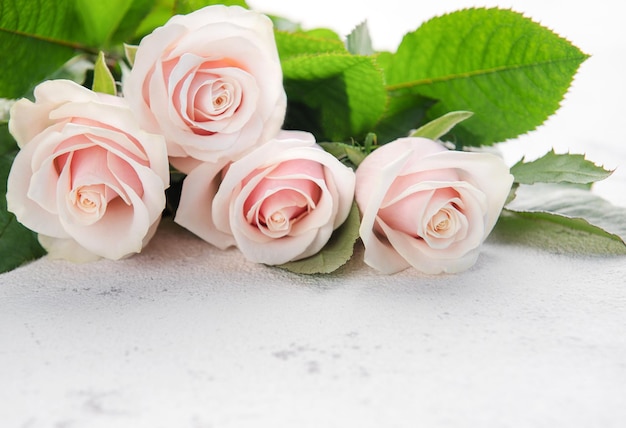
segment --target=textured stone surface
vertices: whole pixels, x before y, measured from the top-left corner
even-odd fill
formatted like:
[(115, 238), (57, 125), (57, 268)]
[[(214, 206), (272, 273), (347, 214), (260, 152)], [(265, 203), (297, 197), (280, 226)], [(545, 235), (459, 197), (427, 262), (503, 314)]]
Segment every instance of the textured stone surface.
[(474, 269), (458, 276), (423, 276), (410, 271), (388, 277), (376, 274), (356, 259), (337, 275), (321, 278), (303, 277), (246, 262), (236, 251), (218, 251), (171, 224), (165, 224), (146, 253), (128, 260), (77, 265), (41, 260), (0, 277), (0, 380), (0, 419), (9, 427), (137, 426), (158, 427), (327, 426), (411, 426), (414, 420), (432, 426), (540, 426), (619, 426), (626, 422), (624, 399), (626, 392), (626, 264), (623, 258), (578, 258), (488, 243)]

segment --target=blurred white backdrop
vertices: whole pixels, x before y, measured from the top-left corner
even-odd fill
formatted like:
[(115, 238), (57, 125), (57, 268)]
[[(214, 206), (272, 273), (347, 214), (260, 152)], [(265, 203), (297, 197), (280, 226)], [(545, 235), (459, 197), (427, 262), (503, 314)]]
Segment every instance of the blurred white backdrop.
[(512, 164), (524, 155), (532, 159), (541, 155), (553, 147), (558, 152), (586, 153), (589, 159), (616, 170), (612, 177), (596, 185), (596, 192), (617, 204), (626, 206), (626, 133), (622, 130), (626, 109), (621, 105), (626, 97), (626, 80), (623, 73), (626, 68), (626, 26), (623, 21), (626, 3), (615, 0), (603, 0), (580, 2), (570, 2), (563, 0), (462, 0), (422, 1), (390, 0), (375, 2), (365, 2), (358, 0), (318, 0), (314, 2), (287, 2), (280, 0), (249, 0), (250, 6), (262, 12), (280, 15), (302, 24), (305, 28), (328, 27), (345, 36), (358, 24), (367, 20), (375, 49), (395, 51), (404, 34), (417, 28), (422, 22), (439, 15), (463, 8), (483, 6), (509, 8), (522, 13), (568, 39), (591, 57), (580, 68), (560, 110), (535, 131), (500, 145), (508, 163)]

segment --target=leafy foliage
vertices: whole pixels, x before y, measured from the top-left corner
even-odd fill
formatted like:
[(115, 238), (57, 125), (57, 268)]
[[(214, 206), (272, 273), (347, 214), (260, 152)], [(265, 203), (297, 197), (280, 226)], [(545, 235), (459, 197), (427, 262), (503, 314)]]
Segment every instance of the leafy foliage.
[(0, 56), (3, 60), (3, 71), (0, 75), (0, 97), (15, 98), (22, 96), (36, 83), (42, 80), (75, 55), (75, 49), (80, 48), (83, 41), (90, 37), (79, 19), (73, 0), (34, 0), (27, 2), (16, 2), (12, 0), (0, 0)]
[[(148, 13), (138, 26), (136, 26), (134, 31), (135, 39), (139, 39), (153, 31), (156, 28), (164, 24), (173, 16), (177, 14), (185, 14), (206, 6), (218, 4), (231, 5), (235, 5), (248, 8), (247, 3), (243, 0), (225, 0), (221, 1), (213, 0), (148, 0), (151, 5)], [(119, 40), (129, 42), (134, 40)]]
[(515, 182), (522, 184), (532, 184), (540, 182), (547, 183), (555, 183), (564, 182), (580, 184), (589, 184), (607, 178), (612, 172), (594, 164), (594, 163), (585, 159), (584, 155), (562, 154), (557, 154), (552, 150), (542, 157), (531, 162), (526, 162), (520, 161), (511, 168), (511, 172), (515, 178)]
[[(18, 150), (17, 144), (9, 132), (8, 128), (8, 124), (0, 122), (0, 155)], [(9, 165), (4, 165), (8, 168), (10, 167), (10, 163)], [(0, 174), (4, 171), (0, 170)]]
[(286, 122), (288, 128), (303, 129), (312, 126), (318, 140), (340, 141), (365, 135), (383, 113), (386, 97), (381, 73), (376, 67), (371, 58), (343, 53), (329, 53), (312, 56), (308, 55), (293, 57), (283, 62), (284, 84), (292, 109), (302, 108), (306, 113), (298, 115), (293, 110), (288, 112)]
[(134, 32), (135, 28), (145, 17), (148, 13), (152, 5), (152, 0), (110, 0), (104, 1), (82, 0), (75, 0), (75, 9), (86, 31), (81, 42), (90, 46), (99, 47), (104, 47), (108, 46), (112, 43), (120, 43)]
[(8, 271), (28, 261), (36, 259), (44, 255), (45, 252), (38, 242), (37, 235), (17, 222), (15, 216), (7, 211), (7, 205), (5, 196), (6, 192), (6, 186), (9, 170), (15, 156), (15, 152), (9, 152), (0, 155), (0, 193), (2, 196), (0, 199), (0, 272)]
[(385, 73), (388, 90), (393, 93), (421, 95), (438, 101), (428, 113), (428, 118), (434, 118), (451, 111), (465, 110), (475, 112), (474, 116), (455, 129), (452, 138), (461, 145), (485, 145), (515, 137), (535, 128), (556, 111), (579, 66), (588, 57), (566, 40), (561, 38), (549, 30), (511, 10), (481, 8), (462, 10), (432, 19), (404, 37), (396, 53), (386, 60)]
[(289, 129), (306, 129), (313, 133), (319, 141), (347, 141), (353, 138), (361, 138), (372, 129), (384, 112), (386, 98), (383, 77), (372, 56), (351, 54), (333, 32), (320, 29), (306, 32), (298, 31), (293, 33), (276, 32), (276, 39), (283, 70), (285, 88), (289, 102), (285, 127)]
[(620, 241), (615, 239), (612, 235), (603, 233), (602, 229), (596, 228), (590, 228), (586, 225), (584, 220), (567, 218), (548, 214), (544, 215), (535, 213), (516, 212), (505, 210), (501, 215), (496, 226), (488, 240), (492, 242), (514, 244), (533, 247), (560, 254), (595, 255), (626, 255), (626, 246)]
[(530, 186), (520, 186), (516, 191), (516, 198), (506, 206), (507, 210), (521, 214), (527, 219), (547, 221), (567, 227), (573, 231), (578, 231), (616, 241), (626, 246), (626, 224), (624, 220), (626, 216), (626, 209), (612, 205), (607, 201), (587, 190), (579, 187), (553, 184), (537, 184)]

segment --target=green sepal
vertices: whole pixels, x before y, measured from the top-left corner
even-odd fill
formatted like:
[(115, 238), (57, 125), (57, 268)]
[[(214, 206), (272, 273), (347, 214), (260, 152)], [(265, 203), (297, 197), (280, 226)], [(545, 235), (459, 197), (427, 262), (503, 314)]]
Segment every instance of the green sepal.
[(98, 56), (94, 66), (94, 73), (92, 89), (93, 91), (111, 95), (117, 95), (116, 83), (114, 78), (106, 63), (104, 52), (101, 51)]
[(126, 58), (128, 62), (131, 67), (134, 65), (136, 54), (138, 49), (138, 45), (124, 44), (124, 51)]
[(433, 140), (437, 140), (447, 134), (459, 123), (471, 117), (474, 113), (466, 111), (456, 111), (447, 113), (442, 116), (427, 123), (416, 130), (409, 136), (414, 137), (418, 137), (427, 138)]

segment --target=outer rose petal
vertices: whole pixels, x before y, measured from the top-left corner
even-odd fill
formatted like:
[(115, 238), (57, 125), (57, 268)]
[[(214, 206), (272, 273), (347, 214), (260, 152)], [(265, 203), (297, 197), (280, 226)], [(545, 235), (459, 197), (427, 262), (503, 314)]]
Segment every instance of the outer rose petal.
[(231, 234), (218, 229), (213, 220), (213, 201), (220, 185), (222, 171), (224, 164), (207, 163), (200, 164), (188, 173), (184, 180), (179, 206), (176, 213), (175, 222), (187, 229), (204, 240), (221, 249), (225, 249), (236, 244)]
[(10, 114), (9, 130), (21, 148), (43, 130), (52, 125), (55, 121), (50, 119), (49, 114), (52, 110), (68, 101), (83, 102), (95, 101), (99, 98), (97, 94), (71, 81), (65, 80), (51, 80), (42, 82), (34, 89), (35, 104), (26, 98), (19, 100), (12, 106)]
[[(25, 141), (12, 166), (7, 183), (7, 207), (27, 227), (40, 234), (42, 243), (49, 251), (51, 257), (77, 259), (100, 257), (119, 259), (140, 251), (154, 233), (165, 204), (164, 192), (169, 182), (169, 170), (165, 142), (161, 136), (147, 133), (139, 128), (124, 100), (120, 98), (92, 92), (70, 81), (47, 81), (35, 89), (36, 103), (22, 101), (12, 113), (9, 127), (21, 137), (31, 135), (22, 129), (28, 122), (24, 116), (34, 113), (48, 119), (37, 123), (45, 127)], [(87, 202), (97, 200), (101, 210), (93, 217), (76, 197), (81, 189), (88, 189)], [(89, 257), (79, 251), (93, 253)]]
[[(357, 171), (356, 201), (362, 213), (360, 232), (365, 248), (365, 262), (381, 272), (394, 273), (411, 266), (425, 273), (458, 272), (473, 266), (478, 256), (479, 247), (495, 225), (509, 192), (513, 179), (508, 168), (500, 158), (492, 154), (447, 151), (438, 143), (422, 138), (401, 138), (376, 150), (363, 161)], [(437, 212), (433, 205), (420, 207), (409, 204), (392, 205), (418, 191), (434, 190), (448, 188), (457, 192), (464, 207), (461, 212), (469, 222), (467, 231), (462, 227), (453, 244), (438, 248), (430, 247), (425, 240), (415, 238), (411, 235), (395, 229), (384, 221), (380, 210), (385, 207), (395, 208), (393, 216), (409, 218), (394, 218), (392, 222), (405, 228), (415, 221), (411, 218), (418, 213), (429, 217)], [(405, 212), (403, 206), (410, 207), (412, 212)], [(424, 204), (435, 203), (426, 198)]]
[[(279, 136), (240, 159), (228, 165), (225, 171), (220, 164), (202, 164), (195, 169), (185, 178), (180, 204), (175, 221), (221, 249), (235, 244), (249, 260), (272, 265), (307, 257), (316, 253), (325, 245), (334, 230), (345, 221), (349, 213), (353, 198), (355, 178), (353, 172), (316, 144), (312, 135), (304, 132), (283, 131)], [(263, 233), (246, 219), (245, 205), (262, 193), (255, 192), (259, 183), (271, 176), (274, 171), (281, 171), (289, 188), (288, 180), (311, 180), (321, 191), (321, 196), (315, 208), (293, 226), (289, 234), (276, 239)], [(288, 162), (296, 162), (300, 160), (313, 161), (323, 166), (324, 172), (323, 177), (308, 174), (305, 169), (298, 171), (278, 167)], [(301, 190), (307, 187), (294, 186)]]

